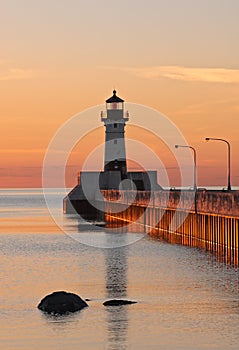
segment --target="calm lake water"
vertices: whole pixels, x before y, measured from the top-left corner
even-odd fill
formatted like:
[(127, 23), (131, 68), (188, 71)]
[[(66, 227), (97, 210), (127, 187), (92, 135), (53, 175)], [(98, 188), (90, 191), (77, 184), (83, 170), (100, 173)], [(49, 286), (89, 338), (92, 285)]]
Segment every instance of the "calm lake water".
[[(52, 219), (47, 210), (42, 192), (38, 189), (28, 190), (0, 190), (0, 349), (8, 350), (51, 349), (110, 349), (114, 350), (129, 349), (183, 349), (238, 349), (239, 337), (239, 297), (238, 270), (219, 262), (209, 253), (192, 248), (165, 243), (136, 233), (120, 234), (121, 240), (127, 242), (136, 241), (121, 248), (108, 249), (98, 248), (82, 243), (92, 241), (92, 237), (97, 237), (98, 241), (107, 242), (108, 237), (118, 239), (118, 233), (113, 233), (82, 224), (75, 217), (63, 218), (61, 205), (64, 194), (58, 190), (49, 190), (49, 195), (52, 199), (52, 207), (68, 234), (62, 232)], [(90, 298), (89, 307), (80, 312), (62, 317), (47, 316), (35, 307), (46, 294), (57, 290), (67, 290), (78, 294), (83, 298)], [(104, 307), (101, 303), (110, 298), (125, 298), (137, 301), (137, 304), (117, 307)], [(69, 234), (77, 235), (78, 241), (73, 239)]]

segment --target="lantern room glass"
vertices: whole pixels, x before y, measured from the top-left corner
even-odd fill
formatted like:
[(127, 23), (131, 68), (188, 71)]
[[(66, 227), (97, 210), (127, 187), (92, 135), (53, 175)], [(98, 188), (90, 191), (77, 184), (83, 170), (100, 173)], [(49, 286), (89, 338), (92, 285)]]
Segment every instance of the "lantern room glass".
[(106, 109), (109, 110), (123, 110), (123, 102), (113, 102), (109, 103), (106, 103)]

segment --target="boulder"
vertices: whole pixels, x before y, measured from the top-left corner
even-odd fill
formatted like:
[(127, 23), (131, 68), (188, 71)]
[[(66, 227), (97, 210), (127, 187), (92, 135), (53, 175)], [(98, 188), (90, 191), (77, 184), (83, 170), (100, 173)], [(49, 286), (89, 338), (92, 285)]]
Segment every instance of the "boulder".
[(48, 295), (42, 299), (37, 307), (42, 311), (46, 312), (50, 314), (64, 314), (78, 311), (88, 306), (88, 304), (76, 294), (70, 293), (63, 291), (59, 291), (55, 292), (51, 293), (53, 294)]
[(125, 305), (138, 303), (136, 301), (124, 300), (117, 299), (113, 299), (111, 300), (106, 301), (102, 304), (105, 306), (116, 306)]

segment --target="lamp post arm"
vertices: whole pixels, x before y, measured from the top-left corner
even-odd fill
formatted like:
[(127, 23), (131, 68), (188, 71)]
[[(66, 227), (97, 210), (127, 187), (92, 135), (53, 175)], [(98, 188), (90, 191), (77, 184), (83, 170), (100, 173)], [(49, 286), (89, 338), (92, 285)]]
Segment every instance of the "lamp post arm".
[(186, 145), (175, 145), (176, 148), (180, 147), (181, 148), (189, 148), (193, 151), (194, 165), (194, 183), (193, 187), (196, 192), (197, 189), (197, 174), (196, 176), (197, 170), (197, 165), (196, 150), (194, 147)]
[(205, 138), (206, 140), (207, 141), (212, 140), (221, 141), (227, 144), (228, 152), (228, 187), (227, 185), (228, 191), (231, 191), (231, 148), (230, 144), (227, 140), (220, 138), (214, 138), (209, 137)]

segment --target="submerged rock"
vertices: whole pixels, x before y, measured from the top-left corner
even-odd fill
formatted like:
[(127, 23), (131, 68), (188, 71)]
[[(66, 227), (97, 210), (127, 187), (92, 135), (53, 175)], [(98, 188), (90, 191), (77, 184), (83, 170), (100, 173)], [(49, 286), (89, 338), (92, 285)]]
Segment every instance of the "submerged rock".
[(50, 314), (64, 314), (78, 311), (88, 306), (88, 304), (76, 294), (70, 293), (63, 291), (57, 291), (43, 298), (37, 307), (42, 311), (46, 312)]
[(123, 305), (134, 304), (138, 302), (134, 301), (126, 300), (112, 299), (114, 300), (109, 300), (104, 302), (103, 305), (106, 306), (118, 306)]

